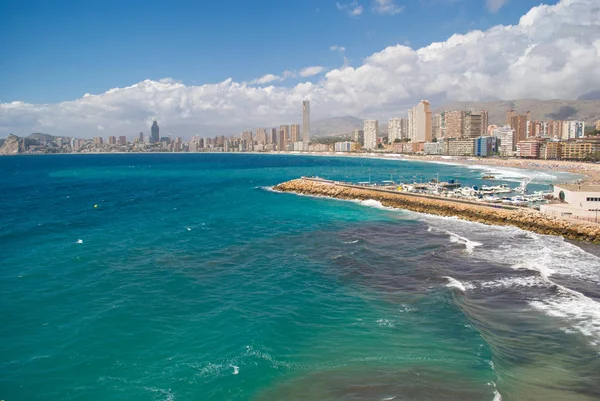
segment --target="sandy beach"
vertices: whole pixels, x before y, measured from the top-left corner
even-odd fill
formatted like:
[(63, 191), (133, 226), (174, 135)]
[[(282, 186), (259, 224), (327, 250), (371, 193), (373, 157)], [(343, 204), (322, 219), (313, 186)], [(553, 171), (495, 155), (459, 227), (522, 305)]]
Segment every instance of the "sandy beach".
[(600, 185), (600, 164), (569, 161), (526, 159), (508, 158), (510, 159), (492, 158), (462, 157), (454, 156), (426, 155), (414, 155), (387, 153), (352, 153), (330, 152), (273, 152), (276, 154), (287, 154), (321, 156), (361, 157), (370, 158), (379, 158), (389, 160), (410, 160), (437, 163), (447, 163), (477, 166), (493, 166), (509, 168), (524, 169), (528, 170), (566, 172), (585, 176), (581, 182), (590, 185)]
[(583, 180), (586, 184), (600, 185), (600, 164), (579, 162), (570, 161), (526, 159), (519, 159), (513, 158), (509, 159), (489, 158), (459, 157), (437, 156), (409, 156), (404, 156), (408, 159), (430, 161), (450, 162), (468, 165), (481, 165), (536, 170), (543, 170), (567, 172), (586, 176)]

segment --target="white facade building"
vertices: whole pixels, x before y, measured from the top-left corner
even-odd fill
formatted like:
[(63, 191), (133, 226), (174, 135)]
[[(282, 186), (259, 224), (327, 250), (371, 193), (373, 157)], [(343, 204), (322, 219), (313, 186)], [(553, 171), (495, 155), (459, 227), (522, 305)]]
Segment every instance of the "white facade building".
[(368, 150), (377, 148), (378, 124), (378, 120), (364, 120), (364, 148)]
[(554, 185), (554, 197), (562, 203), (553, 203), (541, 205), (540, 209), (543, 213), (555, 216), (584, 219), (594, 221), (598, 218), (600, 211), (600, 186), (596, 185), (560, 184)]
[(351, 151), (352, 143), (347, 141), (345, 142), (336, 142), (334, 146), (335, 152), (349, 152)]
[(502, 156), (512, 156), (514, 153), (513, 143), (514, 131), (511, 126), (507, 126), (497, 127), (493, 129), (492, 134), (495, 137), (499, 138), (500, 142), (500, 145), (498, 149), (498, 153)]
[(396, 139), (400, 140), (408, 137), (408, 119), (400, 118), (391, 118), (388, 123), (388, 142), (393, 143)]
[(306, 100), (307, 101), (303, 101), (303, 116), (302, 137), (302, 141), (306, 143), (310, 142), (311, 131), (310, 122), (310, 101)]

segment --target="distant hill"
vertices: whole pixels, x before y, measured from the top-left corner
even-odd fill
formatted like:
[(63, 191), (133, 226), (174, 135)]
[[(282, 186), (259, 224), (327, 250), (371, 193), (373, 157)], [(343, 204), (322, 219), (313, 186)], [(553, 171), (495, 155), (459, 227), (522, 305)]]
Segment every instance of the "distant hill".
[(512, 109), (519, 113), (524, 113), (530, 110), (532, 120), (582, 120), (589, 124), (594, 123), (600, 119), (600, 100), (552, 100), (523, 99), (507, 101), (498, 100), (483, 102), (453, 102), (434, 109), (434, 113), (440, 113), (445, 110), (487, 110), (489, 114), (489, 123), (499, 125), (504, 124), (506, 117), (506, 111)]
[(364, 125), (363, 120), (352, 116), (346, 116), (344, 117), (339, 117), (329, 118), (312, 122), (311, 127), (311, 132), (314, 137), (325, 137), (351, 133), (355, 129), (362, 129)]
[(34, 140), (40, 142), (54, 142), (58, 137), (52, 135), (41, 133), (32, 133), (26, 137), (27, 139)]

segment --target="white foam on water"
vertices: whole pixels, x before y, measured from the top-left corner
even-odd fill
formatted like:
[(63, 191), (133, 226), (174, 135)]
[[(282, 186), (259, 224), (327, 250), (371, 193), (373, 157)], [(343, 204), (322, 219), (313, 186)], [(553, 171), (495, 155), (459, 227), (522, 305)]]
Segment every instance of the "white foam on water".
[(397, 211), (399, 210), (394, 208), (383, 206), (381, 202), (376, 200), (370, 199), (366, 200), (355, 200), (359, 203), (364, 206), (372, 207), (375, 208), (383, 210), (388, 210)]
[(189, 227), (187, 227), (187, 231), (191, 231), (191, 228)]
[(450, 282), (445, 286), (451, 288), (455, 288), (459, 290), (464, 293), (466, 290), (465, 286), (459, 281), (449, 276), (442, 277), (446, 279)]
[(76, 244), (82, 244), (83, 242), (83, 240), (79, 239), (76, 241)]
[(233, 375), (238, 375), (239, 373), (239, 367), (237, 366), (232, 366), (233, 370)]
[[(558, 288), (558, 294), (551, 297), (545, 297), (542, 299), (529, 302), (532, 307), (542, 311), (550, 316), (561, 318), (569, 323), (572, 329), (574, 328), (586, 337), (590, 337), (592, 345), (600, 347), (600, 303), (578, 292), (549, 281)], [(566, 331), (570, 328), (562, 328)]]
[(376, 321), (379, 326), (386, 327), (395, 327), (395, 323), (393, 320), (385, 319), (379, 319)]
[[(450, 236), (450, 240), (452, 243), (456, 243), (464, 245), (467, 253), (472, 255), (476, 248), (483, 245), (482, 243), (468, 239), (467, 237), (462, 236), (457, 233), (450, 231), (441, 229), (440, 231), (445, 233)], [(428, 230), (430, 232), (436, 230), (430, 226)]]
[(355, 244), (359, 242), (359, 240), (355, 240), (351, 241), (345, 241), (344, 244)]

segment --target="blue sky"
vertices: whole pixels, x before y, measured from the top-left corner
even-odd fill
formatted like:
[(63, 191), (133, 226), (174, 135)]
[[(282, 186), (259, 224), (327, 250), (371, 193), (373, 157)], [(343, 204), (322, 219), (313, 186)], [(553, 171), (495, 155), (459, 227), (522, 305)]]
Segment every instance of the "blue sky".
[[(408, 44), (414, 49), (447, 40), (451, 35), (477, 29), (484, 30), (496, 24), (508, 25), (518, 23), (520, 17), (533, 7), (539, 4), (540, 0), (509, 0), (496, 12), (490, 11), (483, 0), (396, 0), (395, 5), (403, 11), (393, 15), (376, 13), (373, 9), (373, 0), (357, 0), (363, 11), (358, 17), (349, 15), (350, 0), (273, 0), (165, 1), (96, 1), (0, 0), (0, 95), (0, 104), (18, 100), (30, 103), (52, 103), (76, 99), (87, 93), (98, 94), (113, 88), (128, 86), (146, 79), (157, 80), (167, 76), (191, 86), (219, 82), (230, 77), (239, 82), (249, 81), (270, 73), (274, 74), (316, 65), (338, 69), (343, 63), (343, 54), (329, 50), (332, 45), (344, 46), (351, 66), (359, 66), (364, 58), (391, 45)], [(290, 80), (281, 85), (294, 86), (298, 80)], [(553, 5), (557, 1), (544, 1)]]

